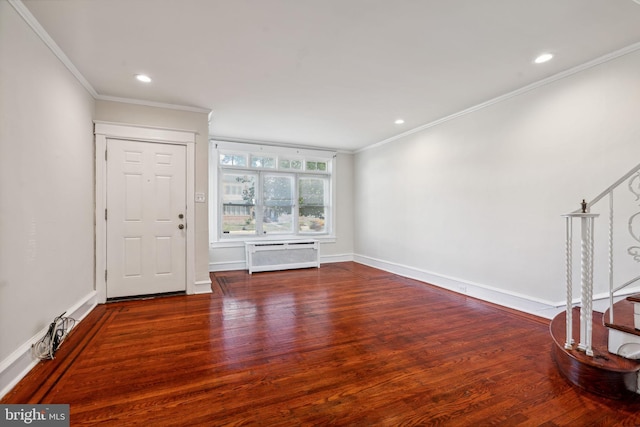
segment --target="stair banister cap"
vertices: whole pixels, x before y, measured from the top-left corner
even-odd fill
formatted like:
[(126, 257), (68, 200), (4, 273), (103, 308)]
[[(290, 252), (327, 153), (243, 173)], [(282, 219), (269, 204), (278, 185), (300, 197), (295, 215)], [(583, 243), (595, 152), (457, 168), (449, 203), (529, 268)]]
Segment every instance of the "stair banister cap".
[(592, 217), (590, 218), (595, 218), (600, 216), (600, 214), (596, 213), (592, 213), (586, 212), (588, 213), (576, 212), (571, 212), (573, 213), (563, 214), (562, 217), (575, 217), (579, 218), (582, 217), (587, 218)]

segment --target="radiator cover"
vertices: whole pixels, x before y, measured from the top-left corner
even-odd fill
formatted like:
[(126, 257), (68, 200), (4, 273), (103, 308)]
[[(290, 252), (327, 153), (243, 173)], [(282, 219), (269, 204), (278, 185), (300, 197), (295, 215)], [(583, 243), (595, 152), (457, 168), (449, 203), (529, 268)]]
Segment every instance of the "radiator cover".
[(316, 240), (293, 240), (289, 241), (275, 241), (245, 242), (247, 268), (250, 274), (254, 272), (282, 270), (290, 269), (316, 267), (320, 267), (319, 256), (319, 242)]

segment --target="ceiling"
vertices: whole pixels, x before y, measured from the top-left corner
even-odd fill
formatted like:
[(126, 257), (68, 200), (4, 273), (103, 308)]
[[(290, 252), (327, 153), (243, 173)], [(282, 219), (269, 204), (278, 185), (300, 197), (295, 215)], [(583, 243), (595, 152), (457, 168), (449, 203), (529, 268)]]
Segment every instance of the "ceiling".
[[(24, 4), (96, 92), (98, 99), (122, 98), (211, 110), (211, 135), (220, 138), (307, 145), (353, 151), (383, 141), (585, 63), (608, 53), (640, 43), (640, 5), (630, 0), (218, 0), (22, 0)], [(555, 58), (544, 64), (533, 64), (533, 59), (542, 52), (552, 52)], [(136, 73), (146, 73), (154, 80), (146, 85), (133, 79)], [(405, 124), (393, 123), (401, 117)]]

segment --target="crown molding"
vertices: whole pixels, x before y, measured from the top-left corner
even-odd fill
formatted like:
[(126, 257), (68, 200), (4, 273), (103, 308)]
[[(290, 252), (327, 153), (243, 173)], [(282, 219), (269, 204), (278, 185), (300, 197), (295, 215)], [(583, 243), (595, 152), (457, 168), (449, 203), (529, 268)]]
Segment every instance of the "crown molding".
[[(401, 133), (357, 150), (349, 151), (335, 150), (350, 154), (354, 154), (385, 145), (394, 141), (436, 126), (518, 96), (551, 83), (573, 75), (631, 53), (640, 50), (640, 42), (607, 54), (582, 64), (484, 102)], [(93, 87), (44, 29), (21, 0), (7, 0), (8, 2), (39, 37), (52, 52), (74, 76), (95, 100), (109, 101), (162, 108), (208, 114), (211, 121), (211, 109), (118, 97), (98, 94)], [(232, 140), (223, 136), (215, 136), (212, 138)]]
[(65, 66), (95, 99), (98, 95), (94, 88), (84, 77), (71, 61), (31, 13), (21, 0), (8, 0), (9, 3), (45, 44), (53, 53)]
[(94, 99), (155, 107), (169, 109), (209, 114), (212, 110), (202, 108), (141, 100), (100, 95), (76, 67), (28, 9), (21, 0), (8, 0), (9, 3), (36, 34), (52, 52), (63, 64), (89, 93)]
[(591, 68), (613, 60), (623, 56), (640, 50), (640, 42), (639, 42), (604, 55), (592, 60), (533, 83), (476, 105), (412, 129), (360, 149), (354, 152), (357, 153), (382, 146), (394, 141), (436, 126), (507, 100), (521, 95), (546, 85), (584, 71)]

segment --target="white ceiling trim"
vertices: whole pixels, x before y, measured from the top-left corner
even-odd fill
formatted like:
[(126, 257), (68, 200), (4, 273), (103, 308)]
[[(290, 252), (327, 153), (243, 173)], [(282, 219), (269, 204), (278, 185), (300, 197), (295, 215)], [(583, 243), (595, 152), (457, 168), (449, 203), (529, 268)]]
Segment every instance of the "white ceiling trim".
[(484, 102), (420, 126), (373, 144), (354, 151), (356, 153), (379, 147), (394, 141), (452, 120), (518, 96), (530, 91), (559, 80), (581, 72), (593, 67), (610, 61), (633, 52), (640, 50), (640, 42), (604, 55), (600, 57), (533, 83)]
[[(356, 153), (380, 146), (430, 128), (509, 99), (593, 67), (640, 49), (640, 43), (636, 43), (593, 60), (515, 90), (441, 118), (435, 120), (378, 142), (372, 141), (373, 143), (362, 148), (351, 151), (342, 151), (340, 152)], [(207, 113), (211, 116), (211, 110), (206, 108), (179, 105), (128, 98), (116, 97), (98, 94), (94, 87), (89, 83), (29, 10), (24, 4), (22, 0), (7, 0), (35, 33), (96, 100), (112, 101), (117, 102), (201, 113)], [(216, 138), (232, 140), (236, 138), (226, 138), (220, 135), (211, 136)]]
[(84, 77), (57, 44), (35, 18), (21, 0), (8, 0), (9, 2), (17, 12), (53, 53), (65, 66), (95, 99), (98, 95), (93, 87)]

